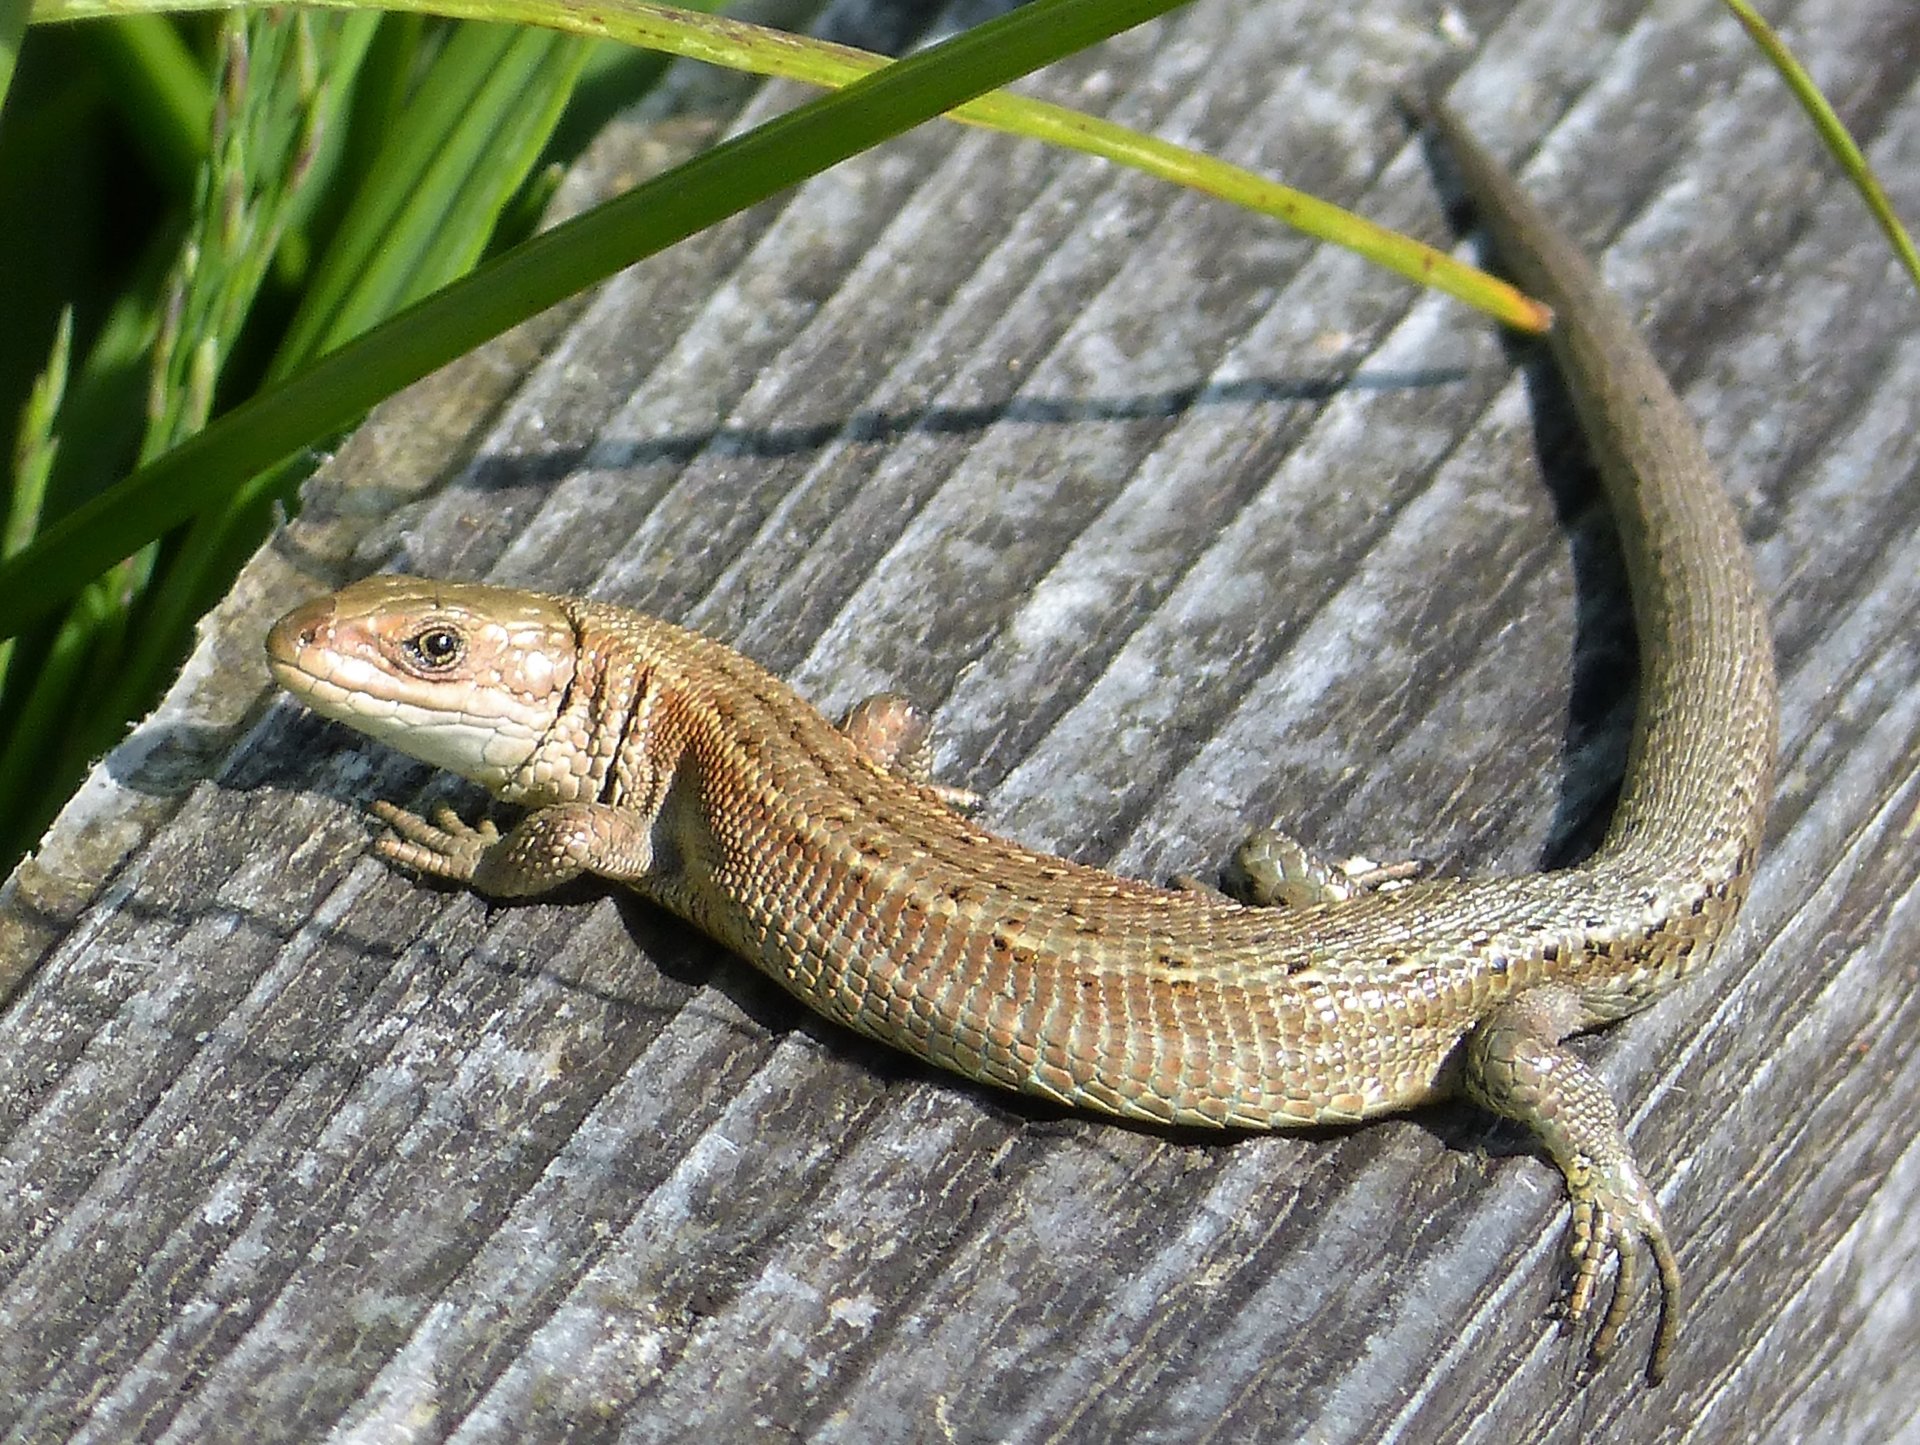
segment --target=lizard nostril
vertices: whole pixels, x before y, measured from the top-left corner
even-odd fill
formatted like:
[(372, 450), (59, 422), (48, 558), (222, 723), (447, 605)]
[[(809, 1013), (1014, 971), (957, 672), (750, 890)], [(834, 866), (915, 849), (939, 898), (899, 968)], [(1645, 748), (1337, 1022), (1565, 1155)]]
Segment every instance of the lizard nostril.
[(292, 610), (277, 621), (268, 632), (265, 645), (268, 657), (290, 664), (300, 655), (312, 649), (325, 636), (333, 621), (335, 609), (331, 598), (323, 598)]

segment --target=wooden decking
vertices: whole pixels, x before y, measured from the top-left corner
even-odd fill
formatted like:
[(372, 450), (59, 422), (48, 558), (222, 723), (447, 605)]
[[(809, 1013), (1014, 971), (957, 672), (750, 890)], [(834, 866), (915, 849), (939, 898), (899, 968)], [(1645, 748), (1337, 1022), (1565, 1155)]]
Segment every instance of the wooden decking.
[[(1631, 625), (1609, 521), (1580, 468), (1565, 407), (1473, 314), (1220, 205), (1036, 146), (931, 126), (630, 274), (386, 407), (322, 471), (301, 518), (253, 562), (169, 703), (104, 764), (0, 902), (0, 956), (18, 980), (0, 1024), (0, 1418), (19, 1439), (954, 1441), (1888, 1439), (1916, 1431), (1911, 1273), (1920, 1245), (1920, 907), (1920, 303), (1738, 29), (1712, 3), (1459, 5), (1476, 47), (1456, 102), (1608, 264), (1728, 470), (1773, 608), (1784, 687), (1783, 767), (1768, 855), (1734, 942), (1712, 970), (1587, 1047), (1619, 1092), (1679, 1245), (1691, 1306), (1673, 1379), (1641, 1384), (1651, 1308), (1595, 1381), (1550, 1315), (1566, 1276), (1562, 1183), (1519, 1134), (1458, 1106), (1348, 1132), (1203, 1142), (1039, 1110), (925, 1070), (819, 1023), (703, 938), (607, 892), (507, 908), (415, 883), (366, 856), (370, 800), (473, 795), (266, 696), (260, 633), (290, 603), (373, 566), (600, 593), (711, 630), (791, 677), (828, 709), (885, 686), (937, 708), (944, 777), (987, 792), (994, 827), (1146, 877), (1215, 864), (1243, 832), (1276, 817), (1327, 848), (1424, 855), (1453, 870), (1525, 869), (1578, 852), (1617, 777), (1631, 706)], [(1391, 96), (1402, 77), (1462, 57), (1424, 3), (1326, 7), (1209, 1), (1046, 79), (1046, 94), (1223, 154), (1437, 240), (1451, 235)], [(1912, 217), (1920, 216), (1920, 15), (1907, 0), (1862, 0), (1793, 33)], [(680, 123), (607, 136), (575, 186), (619, 185)]]

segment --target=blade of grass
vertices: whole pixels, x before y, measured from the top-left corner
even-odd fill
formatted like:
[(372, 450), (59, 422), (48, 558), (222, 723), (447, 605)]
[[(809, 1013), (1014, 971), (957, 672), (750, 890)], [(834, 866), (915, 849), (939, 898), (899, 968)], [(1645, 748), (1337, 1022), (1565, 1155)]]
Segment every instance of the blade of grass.
[(43, 792), (48, 778), (58, 778), (61, 797), (78, 781), (71, 773), (57, 773), (56, 757), (69, 731), (78, 682), (102, 654), (114, 655), (124, 634), (126, 612), (111, 587), (98, 580), (81, 589), (45, 651), (20, 670), (21, 696), (4, 769), (0, 769), (0, 837), (5, 837), (7, 865), (36, 838), (52, 814)]
[[(1271, 216), (1307, 234), (1346, 248), (1419, 284), (1445, 292), (1517, 329), (1543, 333), (1551, 320), (1547, 310), (1507, 284), (1448, 255), (1325, 202), (1235, 166), (1072, 110), (1017, 96), (993, 93), (954, 108), (949, 118), (1097, 155)], [(637, 45), (757, 74), (775, 75), (825, 87), (842, 87), (888, 63), (884, 56), (644, 0), (606, 0), (590, 5), (561, 0), (381, 0), (390, 7), (458, 18), (504, 19)], [(35, 0), (35, 22), (78, 19), (138, 9), (219, 8), (229, 0)], [(356, 7), (366, 0), (309, 0), (316, 5)]]
[(1916, 284), (1920, 288), (1920, 254), (1851, 134), (1781, 38), (1745, 0), (1723, 0), (1780, 75), (1813, 122), (1821, 138), (1860, 193), (1870, 211)]
[(31, 0), (0, 0), (0, 119), (4, 118), (5, 102), (20, 48), (32, 9)]
[(576, 291), (962, 101), (1173, 8), (1182, 0), (1036, 0), (1033, 4), (948, 39), (830, 96), (814, 100), (514, 249), (249, 401), (57, 524), (26, 552), (0, 564), (0, 637), (13, 635), (124, 556), (222, 498), (279, 459), (341, 430), (382, 397)]
[(13, 484), (7, 499), (4, 529), (0, 531), (0, 556), (11, 556), (27, 547), (38, 528), (48, 480), (58, 447), (54, 423), (63, 401), (70, 371), (74, 311), (70, 305), (62, 311), (47, 365), (35, 380), (23, 411), (14, 452)]
[(165, 276), (181, 241), (176, 227), (155, 236), (133, 269), (131, 277), (94, 333), (68, 384), (58, 417), (63, 437), (48, 490), (47, 518), (54, 518), (121, 479), (138, 449), (145, 419), (141, 402), (147, 391), (150, 351), (159, 327)]
[(410, 82), (419, 69), (427, 17), (411, 12), (368, 12), (374, 24), (361, 53), (331, 159), (333, 168), (321, 213), (311, 219), (316, 254), (330, 246), (352, 198), (359, 193), (404, 110)]
[(589, 42), (518, 27), (465, 24), (449, 38), (373, 164), (289, 327), (269, 375), (275, 380), (471, 268), (483, 249), (496, 221), (539, 158), (589, 51)]
[[(37, 530), (58, 444), (55, 423), (67, 385), (71, 359), (73, 313), (71, 305), (62, 311), (48, 363), (32, 385), (21, 419), (14, 450), (11, 487), (6, 502), (4, 526), (0, 528), (0, 556), (12, 556), (27, 547)], [(16, 648), (16, 638), (0, 639), (0, 706), (10, 701), (10, 668)]]

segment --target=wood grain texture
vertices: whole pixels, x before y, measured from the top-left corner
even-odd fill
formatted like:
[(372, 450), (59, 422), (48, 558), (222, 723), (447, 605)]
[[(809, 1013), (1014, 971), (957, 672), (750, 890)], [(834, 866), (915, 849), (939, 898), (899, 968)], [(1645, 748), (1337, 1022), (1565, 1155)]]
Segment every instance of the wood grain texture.
[[(1733, 485), (1771, 602), (1783, 683), (1782, 771), (1767, 855), (1729, 950), (1667, 1001), (1586, 1046), (1628, 1107), (1695, 1297), (1670, 1381), (1637, 1387), (1650, 1311), (1593, 1385), (1545, 1313), (1565, 1277), (1558, 1177), (1517, 1135), (1456, 1109), (1320, 1136), (1205, 1143), (1018, 1107), (813, 1023), (720, 949), (611, 893), (510, 908), (420, 887), (367, 857), (366, 802), (448, 791), (422, 770), (267, 699), (258, 637), (284, 607), (373, 564), (599, 594), (692, 623), (739, 645), (831, 709), (890, 686), (938, 708), (942, 775), (989, 793), (989, 819), (1027, 842), (1150, 877), (1210, 864), (1271, 817), (1326, 847), (1422, 853), (1460, 870), (1529, 867), (1589, 840), (1625, 747), (1631, 639), (1610, 525), (1572, 454), (1565, 406), (1520, 378), (1483, 322), (1253, 220), (1096, 164), (931, 128), (609, 284), (541, 347), (523, 382), (461, 407), (458, 385), (398, 402), (340, 451), (297, 524), (255, 562), (168, 704), (99, 770), (3, 902), (0, 949), (35, 968), (0, 1020), (0, 1407), (20, 1438), (806, 1438), (855, 1440), (1896, 1438), (1911, 1432), (1920, 1029), (1912, 962), (1920, 849), (1919, 305), (1763, 68), (1711, 3), (1457, 6), (1476, 46), (1454, 102), (1591, 249), (1638, 313)], [(1369, 7), (1364, 18), (1208, 1), (1045, 80), (1046, 93), (1227, 155), (1431, 237), (1447, 235), (1423, 156), (1389, 103), (1402, 76), (1460, 56), (1427, 6)], [(1902, 0), (1780, 14), (1910, 215), (1920, 214), (1920, 17)], [(436, 405), (465, 441), (401, 452)], [(504, 378), (525, 341), (472, 364)], [(599, 176), (632, 164), (610, 138)]]

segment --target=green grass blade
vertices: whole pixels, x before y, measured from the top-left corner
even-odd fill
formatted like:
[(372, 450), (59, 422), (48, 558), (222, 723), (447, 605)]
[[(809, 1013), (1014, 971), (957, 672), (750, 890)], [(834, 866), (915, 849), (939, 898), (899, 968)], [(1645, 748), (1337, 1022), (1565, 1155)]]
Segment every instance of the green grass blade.
[(417, 12), (388, 11), (368, 13), (377, 22), (359, 57), (342, 127), (344, 135), (335, 164), (333, 213), (318, 222), (324, 243), (329, 245), (347, 204), (361, 190), (404, 109), (411, 78), (418, 70), (428, 19)]
[(135, 549), (219, 500), (280, 459), (345, 427), (381, 398), (574, 292), (966, 99), (1173, 8), (1180, 0), (1035, 0), (1034, 4), (950, 38), (840, 92), (808, 103), (514, 249), (251, 400), (55, 525), (27, 553), (0, 563), (0, 637), (10, 636)]
[[(1517, 329), (1540, 332), (1550, 323), (1547, 310), (1507, 284), (1442, 252), (1255, 173), (1060, 106), (996, 93), (954, 108), (950, 118), (1098, 155), (1261, 212), (1319, 239), (1348, 248), (1420, 285), (1444, 291)], [(745, 71), (829, 87), (844, 86), (888, 63), (883, 56), (645, 0), (606, 0), (589, 8), (546, 0), (383, 0), (390, 7), (460, 18), (507, 19), (635, 45)], [(137, 9), (217, 8), (227, 0), (35, 0), (35, 21), (76, 19)], [(314, 4), (353, 7), (365, 0), (310, 0)]]
[(541, 154), (590, 49), (588, 42), (540, 30), (469, 24), (458, 26), (372, 164), (284, 339), (270, 375), (277, 379), (472, 268), (502, 214)]
[(51, 519), (122, 479), (138, 448), (144, 419), (142, 401), (146, 394), (150, 348), (158, 328), (159, 294), (171, 252), (178, 250), (178, 234), (158, 236), (134, 267), (132, 278), (94, 328), (93, 338), (73, 367), (57, 416), (62, 439), (49, 481), (45, 515)]
[(1745, 0), (1723, 0), (1779, 73), (1814, 124), (1821, 138), (1851, 180), (1916, 284), (1920, 288), (1920, 254), (1851, 134), (1817, 88), (1813, 80), (1778, 35)]
[(4, 106), (21, 44), (31, 13), (31, 0), (0, 0), (0, 120), (4, 120)]
[(45, 652), (20, 669), (20, 689), (24, 694), (17, 709), (9, 705), (15, 716), (4, 770), (0, 768), (0, 838), (4, 839), (8, 863), (40, 833), (57, 802), (43, 797), (47, 779), (58, 777), (63, 797), (77, 779), (54, 772), (56, 756), (70, 732), (79, 679), (102, 657), (117, 656), (124, 616), (107, 586), (92, 583), (81, 591)]
[(0, 556), (12, 556), (27, 547), (38, 529), (48, 481), (58, 449), (55, 422), (65, 394), (71, 363), (73, 312), (71, 305), (62, 311), (47, 365), (32, 386), (23, 412), (14, 451), (13, 483), (6, 501), (4, 528), (0, 530)]
[[(70, 306), (62, 311), (48, 363), (30, 389), (15, 445), (12, 484), (6, 499), (4, 522), (0, 527), (0, 557), (15, 555), (30, 543), (38, 528), (49, 479), (58, 449), (56, 419), (65, 393), (71, 362), (73, 312)], [(10, 669), (16, 649), (16, 639), (0, 640), (0, 705), (10, 701), (11, 685)]]

